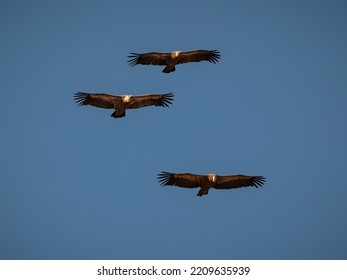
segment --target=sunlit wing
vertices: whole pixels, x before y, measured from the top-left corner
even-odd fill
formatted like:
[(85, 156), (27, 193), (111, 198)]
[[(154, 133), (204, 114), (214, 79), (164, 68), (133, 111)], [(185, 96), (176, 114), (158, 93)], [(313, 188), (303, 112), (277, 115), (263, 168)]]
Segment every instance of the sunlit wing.
[(174, 94), (172, 93), (168, 93), (166, 94), (151, 94), (138, 96), (134, 96), (131, 98), (131, 102), (128, 108), (131, 109), (149, 106), (154, 106), (169, 107), (170, 104), (172, 104)]
[(166, 65), (168, 60), (171, 56), (170, 57), (170, 53), (165, 53), (151, 52), (149, 53), (140, 54), (136, 53), (130, 53), (131, 55), (127, 56), (131, 59), (129, 61), (128, 59), (129, 66), (135, 66), (136, 64), (149, 65)]
[(193, 62), (208, 61), (214, 63), (218, 62), (220, 58), (220, 53), (216, 50), (208, 51), (210, 50), (195, 50), (193, 51), (181, 52), (179, 56), (179, 59), (176, 64)]
[(111, 109), (109, 108), (114, 108), (114, 104), (115, 100), (122, 97), (101, 93), (90, 93), (78, 92), (74, 94), (74, 98), (75, 102), (80, 106), (87, 105), (89, 105), (102, 108)]
[(200, 186), (200, 175), (198, 175), (187, 173), (176, 174), (167, 172), (160, 172), (162, 173), (158, 174), (158, 179), (161, 185), (164, 186), (174, 186), (186, 188), (196, 188)]
[(266, 180), (263, 176), (250, 176), (242, 175), (238, 174), (240, 175), (221, 176), (217, 176), (217, 181), (215, 185), (214, 186), (215, 189), (229, 189), (254, 186), (252, 187), (262, 187)]

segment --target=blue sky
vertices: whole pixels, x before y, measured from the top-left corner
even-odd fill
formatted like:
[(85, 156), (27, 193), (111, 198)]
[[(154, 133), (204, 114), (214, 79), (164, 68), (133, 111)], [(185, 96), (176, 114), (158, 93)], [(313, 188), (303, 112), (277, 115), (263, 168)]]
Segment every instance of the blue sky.
[[(0, 1), (0, 68), (1, 84), (0, 123), (2, 129), (0, 167), (0, 259), (347, 259), (347, 187), (345, 178), (347, 173), (347, 67), (347, 5), (345, 1), (179, 1)], [(207, 196), (197, 198), (195, 190), (159, 186), (156, 176), (161, 171), (177, 172), (264, 175), (268, 180), (263, 188), (246, 188), (234, 190), (211, 190)], [(124, 119), (110, 118), (112, 111), (89, 107), (78, 107), (72, 100), (75, 91), (141, 94), (175, 92), (175, 100), (170, 108), (153, 107), (129, 111)], [(218, 49), (223, 57), (217, 65), (204, 62), (177, 66), (175, 73), (161, 74), (163, 67), (145, 66), (127, 67), (127, 55), (132, 52), (187, 50), (194, 49)]]

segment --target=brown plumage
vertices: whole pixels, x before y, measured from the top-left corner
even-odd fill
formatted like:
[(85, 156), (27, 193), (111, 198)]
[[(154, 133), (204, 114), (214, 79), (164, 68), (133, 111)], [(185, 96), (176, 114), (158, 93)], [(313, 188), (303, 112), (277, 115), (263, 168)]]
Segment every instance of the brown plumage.
[(163, 186), (174, 186), (186, 188), (200, 188), (199, 193), (198, 191), (197, 196), (202, 196), (208, 194), (209, 189), (213, 188), (216, 189), (231, 189), (244, 187), (248, 187), (252, 186), (257, 188), (262, 187), (266, 180), (263, 176), (254, 176), (240, 175), (242, 174), (235, 175), (219, 176), (214, 174), (200, 175), (193, 174), (189, 173), (183, 173), (177, 174), (166, 172), (161, 172), (158, 176), (159, 183)]
[(115, 118), (121, 118), (125, 116), (125, 111), (128, 109), (135, 109), (148, 106), (154, 106), (169, 107), (170, 104), (172, 104), (174, 93), (158, 94), (151, 94), (135, 96), (129, 95), (123, 95), (119, 96), (102, 93), (91, 93), (77, 92), (74, 96), (75, 102), (80, 106), (89, 105), (101, 108), (110, 109), (115, 109), (111, 116)]
[(170, 53), (165, 53), (153, 52), (140, 54), (136, 53), (132, 53), (127, 57), (132, 58), (128, 62), (130, 66), (134, 66), (138, 64), (149, 65), (167, 65), (162, 72), (165, 73), (169, 73), (175, 71), (175, 65), (180, 64), (192, 62), (208, 61), (212, 63), (216, 63), (220, 58), (220, 53), (216, 50), (194, 50), (192, 51), (181, 52), (179, 51), (174, 51)]

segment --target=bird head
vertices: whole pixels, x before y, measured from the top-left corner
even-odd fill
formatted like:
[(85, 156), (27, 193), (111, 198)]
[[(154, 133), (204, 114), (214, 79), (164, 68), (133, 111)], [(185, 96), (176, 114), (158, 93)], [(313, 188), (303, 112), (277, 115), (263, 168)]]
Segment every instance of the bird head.
[(207, 177), (208, 175), (208, 180), (213, 183), (215, 183), (217, 178), (216, 179), (216, 175), (214, 174), (208, 174)]
[(181, 52), (182, 51), (174, 51), (171, 53), (171, 57), (174, 58), (178, 57)]
[(123, 94), (122, 99), (124, 103), (129, 103), (131, 99), (132, 96), (130, 95), (124, 95)]

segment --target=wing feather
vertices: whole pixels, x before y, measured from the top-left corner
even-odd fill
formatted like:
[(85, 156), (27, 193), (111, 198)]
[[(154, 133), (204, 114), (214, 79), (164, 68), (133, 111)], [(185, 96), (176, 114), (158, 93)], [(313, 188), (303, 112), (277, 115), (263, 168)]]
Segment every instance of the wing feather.
[(170, 107), (168, 106), (172, 104), (174, 94), (172, 93), (169, 93), (165, 94), (152, 94), (137, 96), (133, 96), (131, 99), (131, 103), (130, 103), (128, 108), (131, 109), (149, 106), (153, 106)]
[(137, 53), (132, 53), (127, 57), (131, 59), (127, 61), (130, 67), (131, 66), (132, 67), (138, 64), (147, 65), (167, 65), (167, 62), (171, 57), (170, 53), (169, 53), (149, 52), (151, 53), (145, 53), (141, 54)]
[(158, 174), (158, 179), (161, 185), (164, 186), (174, 186), (186, 188), (196, 188), (200, 187), (200, 175), (198, 175), (187, 173), (176, 174), (168, 172), (160, 172), (162, 173)]
[(214, 186), (215, 189), (231, 189), (235, 188), (248, 187), (252, 186), (258, 188), (258, 187), (262, 187), (266, 180), (263, 176), (248, 176), (239, 174), (237, 175), (221, 176), (217, 176), (217, 181), (215, 185)]
[(79, 92), (75, 93), (74, 98), (75, 102), (80, 106), (89, 105), (101, 108), (104, 108), (109, 109), (114, 108), (114, 102), (121, 97), (102, 93), (90, 93)]
[(178, 59), (177, 64), (179, 64), (193, 62), (208, 61), (212, 63), (217, 63), (220, 58), (220, 52), (216, 50), (192, 50), (194, 51), (181, 52)]

